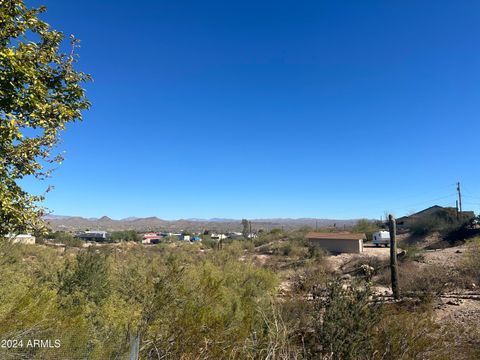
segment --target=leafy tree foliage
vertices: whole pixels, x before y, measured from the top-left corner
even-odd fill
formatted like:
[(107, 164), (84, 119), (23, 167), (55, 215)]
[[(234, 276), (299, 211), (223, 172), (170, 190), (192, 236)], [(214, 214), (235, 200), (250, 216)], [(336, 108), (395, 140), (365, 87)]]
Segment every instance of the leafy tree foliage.
[(44, 211), (38, 204), (44, 197), (29, 194), (18, 185), (18, 180), (28, 176), (34, 176), (40, 179), (47, 177), (53, 169), (52, 164), (62, 162), (62, 156), (54, 150), (60, 139), (59, 135), (69, 122), (81, 119), (81, 112), (90, 107), (81, 84), (90, 79), (89, 75), (75, 70), (74, 65), (77, 60), (74, 51), (79, 42), (72, 38), (72, 47), (69, 53), (62, 52), (61, 45), (65, 37), (61, 32), (51, 29), (47, 23), (39, 19), (38, 15), (45, 11), (44, 6), (34, 10), (27, 8), (23, 0), (0, 0), (0, 187), (0, 235), (41, 227), (40, 217)]

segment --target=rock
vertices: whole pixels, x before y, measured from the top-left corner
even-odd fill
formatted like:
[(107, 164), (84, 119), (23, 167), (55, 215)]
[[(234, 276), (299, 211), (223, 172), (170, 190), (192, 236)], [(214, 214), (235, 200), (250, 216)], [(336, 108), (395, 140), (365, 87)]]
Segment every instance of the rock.
[(462, 304), (464, 302), (460, 299), (449, 299), (446, 303), (447, 305), (451, 305), (458, 306)]

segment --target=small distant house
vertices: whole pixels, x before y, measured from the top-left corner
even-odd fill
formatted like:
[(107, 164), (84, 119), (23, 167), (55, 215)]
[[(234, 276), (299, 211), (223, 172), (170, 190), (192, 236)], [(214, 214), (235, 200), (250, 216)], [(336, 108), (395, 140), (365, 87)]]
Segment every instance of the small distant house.
[(147, 232), (149, 233), (145, 233), (142, 238), (142, 244), (158, 244), (164, 237), (165, 236), (161, 233), (151, 232)]
[(84, 232), (76, 235), (76, 237), (86, 241), (95, 241), (99, 242), (106, 241), (108, 240), (110, 236), (108, 232), (104, 231), (86, 231)]
[(26, 244), (35, 244), (36, 240), (35, 236), (34, 236), (30, 234), (20, 234), (15, 236), (9, 237), (11, 242), (11, 243)]
[(179, 236), (179, 240), (184, 241), (189, 241), (191, 240), (191, 236), (190, 235), (186, 235), (182, 234)]
[(335, 233), (309, 232), (306, 236), (307, 239), (312, 245), (317, 246), (328, 251), (332, 253), (363, 253), (363, 241), (365, 238), (365, 234), (361, 233), (351, 233), (345, 232)]
[(143, 239), (155, 238), (159, 236), (160, 235), (155, 232), (148, 232), (143, 235)]
[(142, 244), (156, 244), (160, 243), (160, 242), (162, 238), (160, 237), (156, 238), (143, 238), (141, 241)]

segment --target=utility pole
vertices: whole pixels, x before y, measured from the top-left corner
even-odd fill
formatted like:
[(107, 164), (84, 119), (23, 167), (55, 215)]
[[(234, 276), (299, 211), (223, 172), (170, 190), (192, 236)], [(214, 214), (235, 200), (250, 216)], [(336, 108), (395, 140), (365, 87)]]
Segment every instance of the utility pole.
[(459, 207), (458, 200), (456, 200), (456, 217), (458, 221), (459, 218)]
[(460, 182), (457, 182), (458, 201), (459, 205), (459, 210), (461, 216), (462, 213), (462, 208), (461, 191)]
[(398, 275), (397, 254), (396, 231), (396, 225), (395, 218), (390, 213), (389, 218), (390, 245), (390, 256), (391, 278), (392, 292), (395, 300), (399, 300), (400, 296), (398, 284)]

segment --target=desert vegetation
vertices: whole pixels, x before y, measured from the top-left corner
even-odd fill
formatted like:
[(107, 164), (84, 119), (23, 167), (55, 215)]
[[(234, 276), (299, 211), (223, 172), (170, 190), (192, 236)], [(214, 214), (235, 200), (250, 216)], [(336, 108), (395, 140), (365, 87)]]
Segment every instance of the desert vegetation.
[[(455, 266), (446, 269), (437, 264), (426, 264), (423, 249), (400, 261), (401, 290), (407, 295), (402, 302), (385, 301), (377, 287), (388, 287), (388, 271), (385, 260), (367, 256), (354, 259), (341, 269), (332, 265), (329, 255), (303, 241), (304, 230), (284, 232), (276, 230), (262, 235), (258, 239), (226, 242), (221, 250), (204, 244), (168, 243), (146, 247), (134, 242), (84, 247), (69, 246), (61, 248), (50, 245), (21, 245), (2, 242), (0, 246), (0, 265), (3, 271), (0, 280), (0, 337), (9, 339), (52, 338), (61, 340), (61, 347), (50, 349), (1, 349), (1, 358), (71, 358), (118, 359), (129, 355), (137, 342), (141, 359), (395, 359), (448, 359), (456, 348), (456, 358), (474, 358), (480, 342), (478, 328), (473, 324), (462, 324), (464, 330), (459, 334), (456, 321), (438, 320), (437, 313), (439, 296), (451, 290), (467, 290), (479, 280), (479, 239), (474, 239), (462, 248), (461, 259)], [(365, 274), (365, 264), (374, 269), (372, 274)]]

